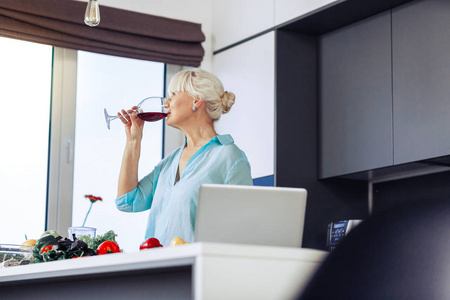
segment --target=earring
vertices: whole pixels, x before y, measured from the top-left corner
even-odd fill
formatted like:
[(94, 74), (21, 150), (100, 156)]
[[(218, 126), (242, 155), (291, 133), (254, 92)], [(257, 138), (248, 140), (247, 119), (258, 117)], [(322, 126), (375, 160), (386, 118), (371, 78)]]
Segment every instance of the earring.
[(194, 105), (193, 104), (192, 111), (196, 112), (194, 111), (197, 111), (197, 107)]

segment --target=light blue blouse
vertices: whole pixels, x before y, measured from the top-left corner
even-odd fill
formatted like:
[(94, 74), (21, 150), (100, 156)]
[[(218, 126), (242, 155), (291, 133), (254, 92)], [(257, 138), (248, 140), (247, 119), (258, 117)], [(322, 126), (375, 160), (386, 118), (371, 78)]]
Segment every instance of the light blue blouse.
[(193, 242), (198, 198), (199, 186), (204, 183), (252, 185), (250, 166), (245, 153), (236, 146), (230, 135), (220, 135), (213, 138), (193, 155), (185, 166), (178, 182), (175, 183), (180, 158), (185, 144), (163, 159), (150, 174), (141, 179), (137, 187), (133, 190), (115, 200), (118, 209), (125, 212), (138, 212), (150, 209), (145, 238), (156, 237), (163, 246), (168, 246), (174, 237), (180, 237), (187, 242)]

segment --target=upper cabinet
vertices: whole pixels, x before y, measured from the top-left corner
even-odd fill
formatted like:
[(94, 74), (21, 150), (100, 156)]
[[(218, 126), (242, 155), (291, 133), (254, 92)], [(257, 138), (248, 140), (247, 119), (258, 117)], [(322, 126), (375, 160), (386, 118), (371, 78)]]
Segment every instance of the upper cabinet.
[(392, 165), (393, 160), (392, 147), (392, 89), (391, 66), (391, 13), (386, 12), (322, 36), (319, 40), (320, 66), (319, 72), (320, 92), (320, 116), (319, 120), (320, 136), (320, 177), (329, 177), (357, 172)]
[(450, 39), (447, 30), (450, 26), (450, 2), (446, 0), (411, 1), (394, 9), (327, 34), (320, 37), (320, 122), (320, 177), (325, 178), (371, 170), (450, 155)]
[(312, 13), (340, 1), (338, 0), (301, 0), (299, 1), (285, 0), (213, 0), (213, 34), (212, 45), (213, 51), (217, 51), (260, 34), (263, 34), (282, 24)]
[(315, 1), (307, 0), (299, 0), (295, 1), (289, 0), (275, 0), (275, 10), (274, 8), (275, 16), (275, 25), (279, 25), (304, 15), (309, 14), (328, 5), (338, 1), (339, 0), (313, 0)]
[(393, 65), (394, 87), (393, 91), (394, 99), (393, 105), (394, 117), (394, 163), (398, 164), (441, 156), (450, 155), (450, 36), (449, 32), (450, 24), (450, 0), (428, 0), (426, 1), (416, 1), (393, 10), (392, 22), (393, 34)]

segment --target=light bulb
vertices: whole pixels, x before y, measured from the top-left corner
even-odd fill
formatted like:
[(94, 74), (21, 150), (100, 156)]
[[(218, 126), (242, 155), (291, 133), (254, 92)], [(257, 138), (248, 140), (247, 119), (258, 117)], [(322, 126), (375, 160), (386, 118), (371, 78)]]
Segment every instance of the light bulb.
[(88, 3), (85, 14), (84, 20), (85, 24), (91, 27), (94, 27), (100, 24), (100, 14), (99, 5), (97, 0), (89, 0)]

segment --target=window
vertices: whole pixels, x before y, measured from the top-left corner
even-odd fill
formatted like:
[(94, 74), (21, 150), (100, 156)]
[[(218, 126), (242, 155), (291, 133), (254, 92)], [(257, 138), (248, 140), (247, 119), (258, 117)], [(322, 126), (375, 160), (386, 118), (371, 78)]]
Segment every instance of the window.
[[(106, 107), (112, 115), (123, 108), (129, 108), (147, 96), (164, 96), (165, 64), (98, 54), (59, 48), (0, 37), (0, 97), (4, 114), (0, 120), (0, 139), (5, 141), (0, 159), (0, 186), (3, 191), (0, 226), (9, 229), (0, 231), (0, 242), (21, 244), (26, 238), (39, 238), (45, 229), (56, 229), (61, 236), (67, 236), (67, 226), (81, 226), (91, 203), (83, 195), (90, 194), (103, 197), (103, 201), (93, 206), (85, 225), (97, 228), (97, 233), (102, 234), (111, 229), (117, 233), (120, 246), (127, 252), (139, 251), (139, 243), (143, 240), (148, 212), (133, 214), (122, 213), (115, 208), (118, 177), (125, 140), (123, 125), (120, 121), (113, 121), (109, 131), (106, 126), (103, 111)], [(163, 147), (163, 121), (146, 124), (141, 156), (140, 178), (146, 175), (162, 159)]]
[(49, 135), (49, 126), (51, 97), (52, 47), (44, 45), (4, 38), (0, 38), (0, 96), (2, 107), (2, 116), (0, 120), (0, 139), (2, 143), (2, 154), (0, 158), (0, 186), (2, 191), (0, 227), (0, 241), (4, 243), (21, 244), (25, 239), (25, 234), (29, 238), (39, 237), (45, 229), (46, 215)]
[[(109, 230), (114, 230), (118, 235), (117, 239), (121, 247), (127, 252), (139, 251), (139, 244), (144, 240), (145, 226), (147, 222), (148, 212), (135, 213), (131, 214), (118, 211), (114, 201), (117, 195), (117, 183), (125, 142), (125, 134), (122, 123), (118, 119), (111, 121), (111, 130), (107, 129), (103, 111), (105, 107), (110, 115), (116, 115), (122, 108), (127, 109), (137, 104), (143, 99), (150, 96), (164, 96), (164, 64), (160, 63), (124, 58), (78, 51), (76, 100), (73, 201), (72, 226), (81, 226), (83, 222), (91, 202), (83, 196), (90, 194), (102, 197), (104, 201), (94, 203), (84, 226), (97, 227), (97, 234), (103, 234)], [(140, 162), (139, 179), (149, 173), (162, 157), (163, 122), (145, 123)]]

